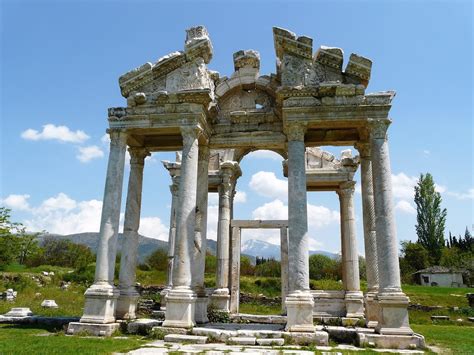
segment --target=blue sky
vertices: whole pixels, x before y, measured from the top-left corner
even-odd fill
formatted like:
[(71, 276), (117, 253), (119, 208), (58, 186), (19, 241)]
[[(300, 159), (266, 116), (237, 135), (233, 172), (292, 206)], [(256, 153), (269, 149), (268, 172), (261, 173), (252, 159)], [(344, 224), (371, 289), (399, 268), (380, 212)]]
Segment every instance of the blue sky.
[[(2, 1), (1, 6), (1, 152), (0, 203), (13, 209), (13, 219), (24, 223), (31, 230), (46, 230), (52, 233), (68, 233), (98, 230), (108, 151), (104, 134), (107, 127), (107, 108), (126, 105), (118, 86), (118, 76), (146, 62), (183, 48), (186, 28), (199, 24), (207, 26), (214, 48), (214, 56), (209, 68), (227, 76), (233, 71), (232, 54), (239, 49), (254, 49), (260, 52), (262, 75), (275, 71), (272, 25), (314, 38), (314, 51), (321, 45), (342, 47), (346, 60), (353, 52), (373, 59), (372, 78), (367, 92), (393, 89), (397, 91), (391, 112), (393, 123), (389, 131), (396, 213), (399, 240), (416, 239), (412, 187), (420, 173), (431, 172), (439, 186), (448, 215), (446, 232), (463, 233), (467, 225), (472, 231), (474, 193), (473, 170), (473, 132), (472, 4), (467, 1), (413, 1), (383, 2), (379, 1), (235, 2), (82, 1)], [(238, 219), (285, 217), (286, 203), (280, 157), (265, 153), (258, 153), (246, 156), (242, 162), (243, 175), (238, 184), (239, 196), (234, 215)], [(145, 170), (141, 232), (152, 237), (166, 238), (169, 221), (169, 177), (159, 161), (165, 159), (174, 160), (173, 154), (160, 152), (147, 161)], [(311, 247), (336, 252), (340, 250), (337, 197), (335, 193), (309, 193)], [(209, 237), (215, 238), (217, 206), (215, 197), (210, 197)], [(358, 226), (358, 249), (363, 253), (360, 193), (356, 193), (356, 214)], [(249, 230), (243, 239), (258, 238), (276, 242), (278, 235)], [(343, 147), (329, 148), (337, 155)], [(261, 190), (262, 180), (269, 189)]]

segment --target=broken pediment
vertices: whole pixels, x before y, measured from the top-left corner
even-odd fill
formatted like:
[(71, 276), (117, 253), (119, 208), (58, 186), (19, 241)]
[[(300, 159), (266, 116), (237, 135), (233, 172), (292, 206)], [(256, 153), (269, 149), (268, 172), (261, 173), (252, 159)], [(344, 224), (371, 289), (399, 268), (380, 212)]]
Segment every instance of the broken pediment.
[(344, 71), (342, 70), (343, 58), (343, 52), (340, 48), (321, 46), (313, 56), (312, 49), (313, 40), (311, 38), (304, 36), (297, 37), (294, 33), (282, 28), (274, 27), (273, 29), (275, 50), (277, 57), (277, 75), (281, 82), (282, 86), (316, 86), (325, 82), (333, 82), (345, 84), (361, 84), (367, 87), (370, 76), (372, 62), (368, 59), (355, 54), (351, 54), (349, 61)]
[(156, 63), (147, 63), (121, 76), (119, 80), (122, 95), (128, 99), (128, 106), (132, 106), (142, 105), (147, 103), (151, 104), (160, 95), (180, 92), (188, 90), (207, 90), (213, 97), (214, 89), (214, 82), (218, 77), (217, 73), (208, 70), (207, 65), (210, 61), (212, 57), (212, 45), (206, 29), (202, 26), (198, 26), (185, 30), (187, 34), (184, 51), (174, 52), (160, 58)]

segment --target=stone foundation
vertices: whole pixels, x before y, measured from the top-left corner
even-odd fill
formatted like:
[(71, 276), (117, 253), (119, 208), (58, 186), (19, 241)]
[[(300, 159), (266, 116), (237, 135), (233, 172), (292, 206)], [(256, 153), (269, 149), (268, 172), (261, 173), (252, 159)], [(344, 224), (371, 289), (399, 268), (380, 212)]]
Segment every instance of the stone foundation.
[(191, 289), (173, 289), (167, 294), (166, 313), (165, 320), (162, 327), (191, 328), (195, 325), (195, 311), (196, 295)]
[(74, 335), (80, 333), (95, 336), (111, 336), (115, 331), (119, 329), (120, 325), (119, 323), (100, 324), (94, 323), (72, 322), (68, 325), (67, 334)]
[(379, 348), (402, 349), (426, 349), (425, 341), (423, 336), (418, 334), (409, 335), (393, 335), (373, 334), (361, 333), (357, 332), (357, 345), (361, 347), (374, 347)]

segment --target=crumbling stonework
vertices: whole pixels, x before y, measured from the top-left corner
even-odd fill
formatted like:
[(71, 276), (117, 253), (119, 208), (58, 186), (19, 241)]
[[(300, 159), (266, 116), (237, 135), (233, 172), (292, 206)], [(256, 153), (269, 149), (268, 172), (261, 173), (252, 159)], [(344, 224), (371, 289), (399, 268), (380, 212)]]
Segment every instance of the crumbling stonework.
[[(108, 119), (111, 144), (104, 197), (95, 283), (85, 292), (86, 301), (82, 321), (70, 325), (69, 332), (87, 329), (98, 334), (109, 334), (117, 327), (116, 318), (133, 317), (137, 302), (133, 282), (133, 262), (123, 257), (120, 273), (120, 291), (113, 282), (126, 146), (133, 152), (183, 151), (176, 163), (164, 162), (172, 177), (173, 205), (171, 209), (168, 285), (162, 294), (166, 303), (165, 328), (193, 328), (197, 322), (206, 322), (205, 310), (208, 294), (203, 287), (202, 249), (205, 245), (207, 191), (219, 192), (218, 285), (211, 298), (222, 310), (236, 309), (230, 298), (229, 270), (238, 270), (238, 265), (230, 266), (229, 244), (240, 239), (232, 220), (236, 179), (240, 176), (239, 161), (249, 152), (261, 149), (273, 150), (283, 157), (285, 174), (288, 178), (288, 232), (282, 230), (282, 240), (288, 241), (288, 282), (285, 290), (286, 330), (298, 334), (309, 333), (301, 338), (312, 339), (317, 333), (313, 325), (313, 314), (320, 299), (330, 302), (331, 297), (314, 296), (309, 289), (306, 191), (326, 190), (338, 192), (341, 204), (341, 241), (344, 265), (344, 303), (346, 316), (367, 319), (378, 334), (369, 338), (360, 336), (360, 342), (377, 342), (396, 346), (398, 337), (402, 337), (401, 347), (418, 342), (408, 323), (408, 299), (401, 289), (398, 261), (395, 221), (393, 216), (390, 165), (387, 130), (391, 122), (388, 116), (395, 93), (390, 91), (365, 94), (371, 75), (372, 61), (353, 53), (343, 69), (344, 52), (338, 48), (322, 46), (313, 54), (313, 39), (276, 27), (272, 29), (277, 62), (276, 73), (260, 75), (260, 56), (256, 50), (239, 50), (233, 54), (234, 71), (227, 77), (207, 68), (211, 63), (213, 48), (208, 32), (202, 25), (187, 29), (184, 50), (171, 53), (152, 63), (146, 63), (120, 77), (119, 86), (128, 105), (108, 109)], [(369, 273), (369, 291), (364, 298), (360, 290), (355, 239), (353, 196), (354, 190), (353, 176), (360, 162), (362, 166), (362, 187), (366, 252), (373, 268)], [(128, 189), (125, 225), (130, 226), (128, 245), (130, 258), (134, 257), (134, 237), (139, 219), (142, 171), (139, 163), (131, 172), (132, 185)], [(355, 146), (362, 156), (354, 158), (346, 151), (339, 159), (317, 148), (324, 145)], [(231, 227), (236, 234), (231, 238)]]

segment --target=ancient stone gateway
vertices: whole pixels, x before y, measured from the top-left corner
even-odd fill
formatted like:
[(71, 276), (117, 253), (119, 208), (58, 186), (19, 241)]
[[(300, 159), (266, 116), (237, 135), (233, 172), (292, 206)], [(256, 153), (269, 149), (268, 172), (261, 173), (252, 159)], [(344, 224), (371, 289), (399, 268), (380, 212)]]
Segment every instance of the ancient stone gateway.
[[(364, 302), (357, 284), (353, 228), (352, 185), (348, 181), (327, 188), (337, 190), (341, 198), (343, 248), (347, 249), (344, 267), (346, 289), (344, 301), (355, 317), (365, 314), (375, 328), (375, 333), (361, 333), (359, 341), (401, 347), (423, 344), (421, 338), (414, 334), (409, 325), (407, 308), (409, 300), (401, 289), (395, 224), (392, 203), (391, 178), (387, 131), (391, 121), (388, 117), (394, 92), (364, 93), (371, 75), (371, 60), (352, 53), (343, 71), (343, 52), (340, 48), (321, 47), (313, 54), (312, 39), (280, 28), (273, 28), (277, 67), (274, 75), (259, 75), (260, 60), (258, 52), (249, 50), (234, 52), (234, 71), (228, 78), (208, 69), (213, 49), (206, 28), (199, 26), (187, 30), (184, 50), (166, 55), (154, 63), (147, 63), (119, 77), (119, 85), (128, 105), (109, 109), (109, 133), (111, 140), (105, 188), (94, 284), (86, 291), (84, 313), (80, 321), (69, 325), (70, 334), (85, 329), (95, 334), (109, 335), (118, 325), (116, 319), (134, 318), (138, 294), (134, 286), (144, 160), (151, 151), (181, 151), (178, 180), (172, 163), (167, 163), (172, 177), (173, 207), (171, 213), (170, 235), (175, 246), (170, 251), (172, 275), (166, 295), (166, 316), (163, 327), (191, 329), (198, 322), (206, 322), (207, 295), (204, 291), (204, 264), (206, 237), (208, 191), (213, 185), (219, 192), (218, 261), (217, 288), (210, 297), (217, 304), (228, 305), (232, 203), (236, 180), (241, 173), (238, 163), (247, 152), (260, 149), (273, 150), (287, 159), (285, 169), (288, 180), (288, 294), (285, 300), (287, 315), (286, 332), (316, 334), (313, 322), (314, 296), (309, 289), (307, 191), (321, 186), (311, 178), (307, 149), (327, 145), (354, 146), (360, 151), (365, 245), (369, 269), (369, 289)], [(128, 145), (131, 158), (131, 164), (124, 223), (124, 240), (119, 288), (113, 284), (122, 191), (125, 154)], [(214, 176), (218, 183), (210, 183)]]

